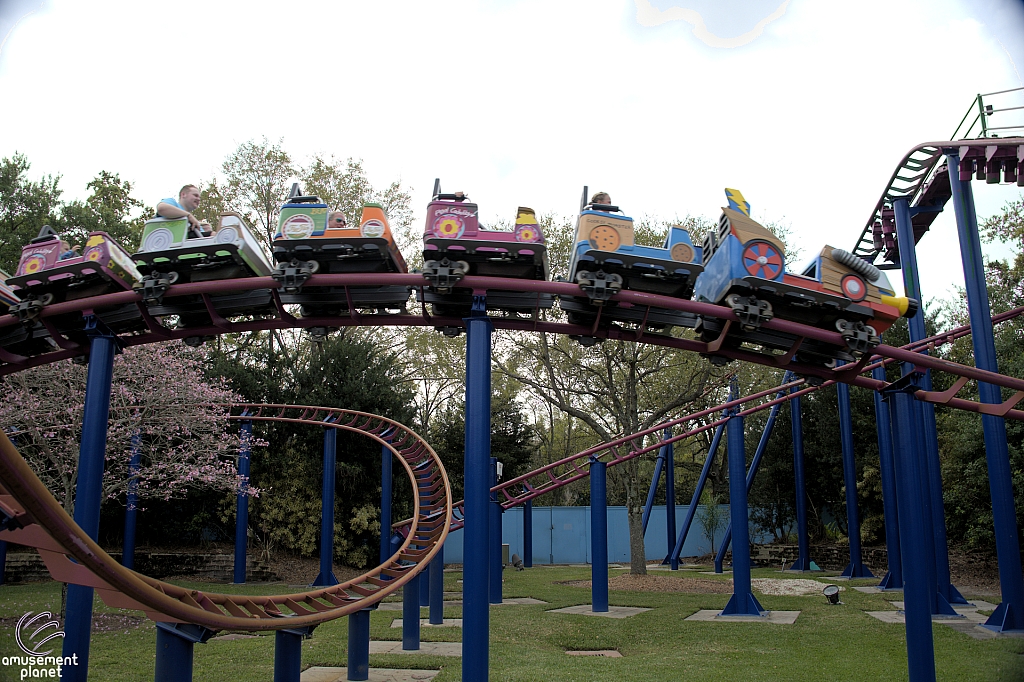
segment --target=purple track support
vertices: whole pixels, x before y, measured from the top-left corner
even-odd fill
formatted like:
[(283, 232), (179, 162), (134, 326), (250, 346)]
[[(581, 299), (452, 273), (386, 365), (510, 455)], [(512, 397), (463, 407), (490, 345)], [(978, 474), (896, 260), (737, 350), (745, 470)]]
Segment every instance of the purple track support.
[[(779, 401), (772, 406), (758, 445), (745, 478), (745, 492), (748, 496), (761, 461), (773, 431), (782, 402)], [(725, 553), (729, 546), (732, 536), (732, 525), (731, 521), (724, 535), (714, 561), (716, 573), (723, 573), (722, 567)], [(786, 385), (792, 378), (791, 373), (786, 371), (782, 383)], [(780, 400), (784, 396), (784, 391), (780, 391), (776, 396), (776, 400)]]
[(463, 592), (464, 596), (462, 678), (465, 682), (487, 682), (489, 675), (489, 614), (488, 587), (489, 485), (491, 377), (491, 336), (494, 325), (486, 315), (484, 297), (474, 296), (472, 316), (465, 319), (467, 329), (466, 352), (466, 430), (464, 463), (465, 489), (465, 503)]
[[(983, 415), (982, 420), (992, 503), (1002, 602), (984, 625), (998, 631), (1024, 631), (1024, 579), (1021, 562), (1005, 422), (998, 417)], [(959, 155), (949, 150), (946, 154), (964, 270), (975, 362), (979, 369), (998, 372), (982, 254), (970, 181), (959, 181)], [(993, 404), (1002, 402), (999, 387), (980, 381), (978, 387), (981, 402)]]
[[(90, 316), (86, 318), (86, 329), (91, 337), (83, 422), (78, 469), (74, 515), (75, 522), (94, 540), (98, 537), (103, 472), (106, 447), (114, 355), (119, 351), (117, 338), (104, 328), (97, 318)], [(77, 656), (78, 665), (66, 667), (63, 678), (74, 682), (84, 682), (87, 678), (94, 589), (79, 585), (68, 585), (62, 657)]]
[[(666, 495), (666, 522), (667, 544), (667, 555), (661, 564), (671, 564), (670, 556), (674, 548), (676, 535), (675, 489), (674, 460), (674, 448), (672, 443), (666, 443), (665, 467)], [(664, 435), (666, 439), (671, 438), (671, 429), (665, 429)]]
[(606, 463), (591, 457), (590, 466), (592, 569), (592, 612), (597, 613), (605, 613), (609, 612), (608, 591), (607, 508), (606, 489)]
[[(903, 573), (900, 543), (898, 506), (896, 488), (896, 479), (890, 413), (880, 393), (875, 392), (874, 397), (880, 464), (880, 475), (882, 491), (886, 540), (888, 570), (878, 587), (883, 590), (903, 590)], [(879, 366), (872, 371), (872, 377), (882, 382), (886, 380), (886, 373), (884, 367)]]
[(243, 421), (240, 428), (240, 439), (239, 454), (237, 464), (237, 474), (239, 478), (239, 488), (236, 498), (236, 525), (234, 555), (234, 568), (233, 581), (237, 584), (245, 583), (247, 570), (248, 492), (247, 488), (250, 476), (252, 429), (252, 421)]
[[(807, 518), (807, 496), (805, 484), (804, 451), (801, 406), (801, 400), (798, 396), (792, 398), (790, 402), (794, 466), (795, 506), (797, 522), (798, 550), (798, 558), (789, 569), (797, 571), (811, 571)], [(790, 392), (794, 393), (799, 389), (793, 388)]]
[(532, 499), (526, 501), (523, 506), (523, 530), (524, 546), (523, 550), (524, 554), (522, 558), (523, 562), (524, 568), (531, 568), (533, 564), (532, 560), (533, 556)]
[(707, 481), (719, 445), (725, 430), (725, 424), (720, 424), (715, 431), (689, 506), (680, 532), (670, 556), (670, 570), (678, 570), (679, 562), (679, 557), (696, 513), (699, 501)]
[[(745, 454), (743, 417), (735, 413), (727, 424), (727, 447), (729, 466), (730, 500), (730, 513), (736, 538), (733, 549), (733, 575), (734, 593), (719, 616), (763, 616), (767, 615), (751, 591), (748, 515)], [(732, 380), (730, 389), (734, 396), (739, 393), (735, 375)]]
[(320, 572), (312, 584), (313, 586), (326, 587), (335, 585), (339, 582), (333, 572), (336, 465), (337, 435), (337, 428), (324, 427), (322, 491), (321, 533), (320, 542)]
[(127, 493), (123, 543), (121, 564), (126, 568), (134, 569), (138, 503), (138, 476), (141, 464), (141, 432), (137, 430), (131, 437), (131, 457), (129, 465), (129, 480)]
[[(939, 454), (935, 408), (934, 404), (915, 401), (915, 409), (920, 413), (927, 477), (924, 483), (929, 502), (933, 540), (936, 587), (942, 598), (939, 602), (967, 604), (966, 600), (951, 583), (948, 554), (948, 546), (944, 508), (941, 469)], [(915, 209), (910, 209), (907, 199), (896, 199), (893, 204), (899, 250), (899, 257), (904, 279), (905, 295), (923, 302), (923, 295), (921, 291), (912, 218)], [(909, 337), (913, 343), (927, 338), (923, 310), (908, 320)], [(925, 371), (920, 383), (923, 390), (932, 390), (931, 371)], [(947, 614), (956, 612), (949, 608), (939, 612)]]
[(420, 647), (420, 603), (419, 598), (421, 581), (425, 574), (421, 573), (405, 584), (403, 588), (403, 596), (402, 651), (418, 651)]
[(898, 470), (896, 480), (899, 510), (901, 553), (907, 568), (904, 575), (905, 614), (909, 677), (910, 682), (936, 682), (932, 628), (932, 603), (938, 595), (934, 587), (934, 578), (928, 575), (928, 569), (934, 565), (925, 541), (931, 537), (923, 490), (923, 463), (912, 393), (918, 389), (911, 374), (893, 384), (885, 392), (885, 398), (889, 403)]
[[(491, 490), (489, 494), (488, 516), (489, 532), (488, 555), (489, 561), (488, 586), (489, 600), (490, 604), (502, 604), (502, 550), (501, 517), (502, 509), (499, 503), (497, 491)], [(490, 487), (494, 488), (497, 484), (497, 461), (496, 457), (490, 457)]]
[(429, 592), (429, 623), (433, 625), (443, 625), (443, 615), (444, 601), (443, 586), (444, 554), (444, 546), (442, 545), (439, 551), (431, 561), (428, 571)]
[(852, 420), (848, 384), (836, 383), (837, 388), (844, 482), (846, 493), (846, 506), (850, 552), (850, 560), (840, 577), (853, 578), (869, 578), (874, 577), (873, 573), (863, 564), (857, 498), (857, 478), (852, 429)]

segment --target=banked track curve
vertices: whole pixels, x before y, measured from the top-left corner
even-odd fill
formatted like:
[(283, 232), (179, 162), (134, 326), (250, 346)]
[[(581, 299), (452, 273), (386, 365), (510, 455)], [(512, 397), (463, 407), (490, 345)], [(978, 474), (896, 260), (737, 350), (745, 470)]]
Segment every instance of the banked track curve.
[(391, 450), (405, 468), (414, 492), (414, 525), (401, 546), (385, 563), (357, 577), (334, 586), (294, 594), (261, 596), (221, 594), (183, 588), (150, 578), (123, 567), (91, 540), (63, 509), (17, 451), (7, 436), (0, 430), (0, 508), (4, 521), (0, 539), (37, 548), (54, 580), (94, 587), (107, 606), (140, 610), (153, 620), (192, 623), (214, 630), (265, 631), (311, 626), (348, 615), (376, 603), (401, 588), (429, 565), (447, 537), (453, 508), (448, 477), (438, 456), (424, 439), (402, 424), (380, 416), (343, 409), (303, 406), (238, 404), (229, 406), (229, 420), (242, 421), (282, 422), (359, 432)]

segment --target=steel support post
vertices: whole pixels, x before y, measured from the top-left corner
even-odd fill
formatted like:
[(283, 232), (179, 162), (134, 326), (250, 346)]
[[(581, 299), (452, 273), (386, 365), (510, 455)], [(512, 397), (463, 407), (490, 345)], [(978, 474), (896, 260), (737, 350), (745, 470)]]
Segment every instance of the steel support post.
[(444, 548), (443, 544), (431, 562), (429, 568), (429, 623), (433, 625), (443, 625), (444, 594), (443, 590)]
[(138, 500), (138, 477), (141, 464), (141, 433), (137, 430), (131, 437), (131, 456), (129, 464), (129, 478), (127, 494), (122, 555), (122, 566), (129, 569), (134, 569), (134, 558), (135, 554)]
[(933, 582), (926, 569), (935, 566), (924, 539), (931, 537), (922, 486), (923, 456), (919, 449), (919, 435), (912, 394), (917, 388), (911, 375), (891, 385), (885, 392), (885, 398), (889, 403), (893, 441), (898, 454), (896, 484), (899, 514), (901, 554), (909, 570), (904, 573), (905, 614), (909, 677), (910, 682), (934, 682), (936, 678), (934, 660), (934, 648), (932, 635), (931, 604), (937, 595)]
[[(642, 532), (645, 537), (657, 489), (664, 467), (668, 445), (662, 445), (659, 450), (655, 463), (655, 467), (642, 515)], [(675, 539), (673, 535), (673, 544)]]
[[(811, 571), (807, 517), (807, 496), (805, 483), (804, 450), (801, 405), (801, 397), (793, 397), (789, 402), (791, 413), (791, 429), (793, 444), (795, 507), (797, 526), (798, 557), (789, 570), (802, 571)], [(794, 387), (790, 393), (798, 391), (800, 387)]]
[(698, 505), (725, 429), (725, 424), (721, 424), (716, 428), (689, 506), (676, 542), (670, 556), (670, 570), (678, 570), (679, 562), (679, 557), (696, 513)]
[(533, 543), (532, 530), (532, 500), (527, 500), (523, 506), (523, 532), (524, 544), (522, 557), (524, 568), (532, 568)]
[[(193, 675), (193, 663), (194, 643), (205, 643), (215, 633), (199, 625), (180, 623), (156, 622), (155, 682), (191, 682)], [(63, 669), (66, 673), (78, 666), (74, 666)]]
[(382, 445), (381, 456), (381, 516), (380, 549), (379, 563), (384, 564), (393, 553), (391, 545), (392, 510), (392, 491), (393, 479), (392, 475), (393, 453), (386, 445)]
[(425, 571), (421, 573), (419, 597), (419, 604), (421, 608), (429, 607), (431, 603), (431, 586), (430, 575), (429, 571), (430, 567), (429, 565)]
[(238, 584), (245, 583), (247, 571), (248, 494), (248, 488), (250, 477), (252, 431), (252, 421), (242, 421), (240, 429), (240, 442), (237, 466), (237, 474), (239, 478), (239, 487), (236, 497), (236, 521), (234, 555), (234, 569), (233, 582)]
[[(729, 467), (730, 493), (730, 513), (736, 540), (733, 544), (732, 562), (734, 593), (719, 616), (763, 616), (767, 614), (751, 592), (751, 588), (747, 492), (745, 475), (746, 471), (744, 436), (744, 418), (738, 414), (738, 408), (731, 408), (732, 417), (727, 423), (727, 448)], [(734, 376), (730, 392), (734, 395), (738, 393), (737, 383)]]
[[(86, 318), (86, 331), (91, 335), (89, 362), (87, 377), (74, 512), (74, 520), (94, 541), (98, 538), (100, 507), (102, 500), (102, 481), (107, 439), (107, 429), (114, 357), (119, 350), (117, 338), (103, 327), (96, 317), (90, 316)], [(65, 679), (82, 682), (87, 679), (94, 588), (72, 584), (68, 586), (64, 627), (65, 634), (62, 651), (64, 657), (77, 656), (78, 665), (64, 668)]]
[(464, 464), (465, 496), (463, 597), (464, 595), (462, 678), (465, 682), (487, 682), (489, 673), (488, 526), (489, 489), (491, 374), (491, 335), (494, 327), (486, 314), (484, 296), (474, 296), (472, 317), (466, 318), (467, 335), (466, 390), (466, 430)]
[(850, 560), (840, 577), (853, 578), (874, 578), (873, 573), (863, 564), (857, 498), (857, 473), (855, 460), (849, 388), (847, 384), (836, 382), (838, 398), (839, 418), (848, 529)]
[[(927, 473), (924, 483), (929, 502), (937, 590), (944, 600), (950, 603), (967, 603), (957, 589), (951, 585), (941, 471), (934, 404), (915, 401), (915, 409), (919, 412)], [(923, 303), (912, 220), (912, 212), (907, 199), (899, 199), (893, 202), (901, 268), (904, 281), (905, 295)], [(916, 315), (908, 319), (909, 338), (913, 343), (927, 338), (923, 308)], [(932, 390), (930, 370), (925, 372), (919, 383), (924, 390)]]
[(334, 527), (337, 429), (325, 426), (324, 433), (322, 491), (321, 531), (320, 540), (320, 571), (312, 585), (322, 587), (335, 585), (339, 582), (333, 572)]
[[(776, 403), (771, 409), (756, 450), (745, 478), (746, 494), (749, 494), (761, 460), (773, 431), (777, 416), (782, 403)], [(727, 528), (715, 558), (715, 573), (723, 573), (722, 565), (725, 553), (729, 546), (732, 536), (732, 524), (730, 523)], [(786, 372), (782, 382), (784, 384), (789, 382), (792, 376), (791, 372)], [(776, 395), (776, 399), (781, 399), (785, 393), (781, 391)]]
[[(1012, 486), (1013, 474), (1010, 465), (1005, 424), (1001, 418), (983, 414), (982, 419), (991, 497), (1002, 601), (985, 625), (998, 631), (1024, 629), (1024, 584)], [(975, 361), (977, 368), (998, 373), (983, 261), (977, 227), (977, 220), (970, 180), (959, 180), (959, 154), (947, 153), (947, 159), (963, 263)], [(994, 404), (1002, 401), (999, 387), (979, 381), (978, 388), (981, 402)]]
[(308, 637), (316, 626), (307, 626), (309, 627), (280, 630), (276, 631), (275, 636), (274, 682), (300, 682), (301, 672), (301, 646), (302, 640)]
[(406, 651), (416, 651), (420, 649), (420, 606), (419, 602), (420, 582), (424, 574), (420, 573), (403, 586), (403, 606), (402, 649)]
[(368, 680), (369, 666), (370, 620), (371, 608), (365, 608), (348, 615), (347, 679), (351, 681), (361, 681)]
[(592, 611), (596, 613), (605, 613), (609, 612), (608, 595), (607, 503), (606, 492), (606, 464), (592, 457), (590, 461), (591, 527), (592, 551)]
[[(500, 604), (502, 600), (502, 557), (501, 508), (496, 491), (489, 491), (489, 505), (488, 509), (489, 531), (489, 578), (488, 582), (489, 602), (493, 604)], [(497, 484), (497, 458), (490, 457), (490, 487), (494, 488)]]
[[(900, 542), (898, 505), (896, 491), (896, 480), (890, 415), (888, 406), (884, 403), (881, 393), (875, 392), (874, 397), (880, 464), (880, 474), (883, 503), (886, 540), (888, 571), (878, 586), (881, 590), (903, 590), (903, 575)], [(887, 381), (885, 367), (879, 366), (872, 371), (872, 378), (881, 381)]]
[[(676, 534), (675, 490), (674, 461), (674, 449), (672, 443), (665, 444), (666, 454), (665, 459), (666, 513), (667, 552), (662, 564), (669, 564), (671, 554), (675, 544)], [(671, 429), (666, 429), (664, 435), (666, 440), (671, 437)]]

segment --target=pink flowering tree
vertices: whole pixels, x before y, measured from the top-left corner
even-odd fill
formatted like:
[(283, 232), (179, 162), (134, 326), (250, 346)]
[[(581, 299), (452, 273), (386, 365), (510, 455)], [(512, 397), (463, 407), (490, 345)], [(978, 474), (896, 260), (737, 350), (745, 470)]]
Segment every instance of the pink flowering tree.
[[(223, 382), (205, 379), (201, 352), (182, 345), (156, 344), (127, 349), (115, 359), (103, 487), (105, 499), (124, 498), (129, 486), (133, 436), (137, 434), (141, 457), (136, 491), (140, 500), (181, 498), (189, 489), (209, 489), (233, 492), (243, 489), (254, 495), (259, 493), (236, 475), (235, 457), (239, 446), (238, 428), (226, 419), (227, 409), (210, 405), (240, 401)], [(69, 513), (73, 513), (87, 368), (66, 360), (7, 376), (1, 380), (5, 399), (0, 405), (0, 423), (24, 457)]]

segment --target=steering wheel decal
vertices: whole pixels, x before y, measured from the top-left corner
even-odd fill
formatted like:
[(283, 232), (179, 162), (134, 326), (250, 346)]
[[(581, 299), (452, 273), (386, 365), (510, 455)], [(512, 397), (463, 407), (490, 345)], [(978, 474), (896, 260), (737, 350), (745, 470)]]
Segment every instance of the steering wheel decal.
[(772, 280), (782, 272), (783, 264), (783, 257), (776, 246), (766, 241), (753, 241), (746, 244), (742, 255), (742, 264), (748, 274), (757, 277)]

